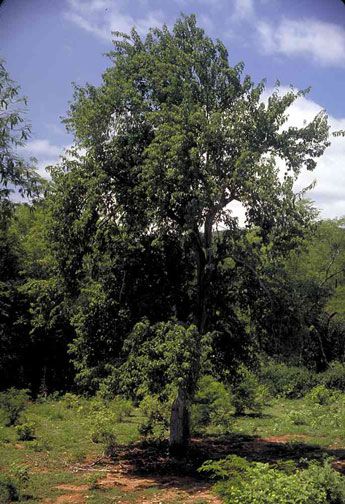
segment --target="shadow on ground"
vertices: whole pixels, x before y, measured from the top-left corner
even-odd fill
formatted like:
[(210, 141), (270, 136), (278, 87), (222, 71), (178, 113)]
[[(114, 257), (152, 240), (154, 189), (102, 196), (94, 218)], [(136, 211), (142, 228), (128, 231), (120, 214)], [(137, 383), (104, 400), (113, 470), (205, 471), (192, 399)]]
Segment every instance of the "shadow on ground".
[(120, 447), (116, 450), (112, 459), (113, 463), (121, 464), (134, 474), (157, 474), (164, 475), (169, 474), (198, 476), (197, 469), (207, 460), (215, 460), (223, 458), (230, 454), (235, 454), (251, 461), (255, 461), (271, 463), (290, 460), (297, 462), (301, 459), (316, 460), (321, 460), (327, 457), (334, 457), (334, 467), (345, 474), (345, 449), (338, 449), (326, 448), (311, 444), (306, 441), (304, 436), (293, 435), (275, 436), (265, 438), (247, 435), (233, 434), (225, 437), (203, 437), (193, 438), (185, 457), (179, 459), (169, 457), (168, 442), (153, 443), (143, 442)]
[[(252, 461), (275, 463), (292, 460), (298, 463), (301, 459), (321, 460), (327, 457), (334, 457), (334, 468), (345, 474), (345, 449), (325, 448), (308, 443), (306, 436), (290, 435), (262, 438), (255, 436), (233, 434), (225, 437), (201, 437), (193, 438), (185, 457), (179, 459), (170, 457), (167, 442), (154, 443), (144, 442), (117, 447), (112, 457), (105, 457), (74, 467), (73, 471), (101, 471), (104, 476), (97, 481), (97, 491), (119, 491), (120, 503), (141, 503), (160, 504), (173, 502), (188, 504), (221, 504), (221, 500), (212, 491), (212, 485), (206, 475), (198, 473), (197, 469), (207, 460), (215, 460), (223, 458), (230, 454), (235, 454)], [(85, 490), (76, 486), (74, 491), (63, 495), (53, 502), (57, 504), (71, 503), (82, 504), (86, 503)], [(60, 485), (59, 490), (74, 490)], [(129, 501), (125, 496), (132, 496)]]

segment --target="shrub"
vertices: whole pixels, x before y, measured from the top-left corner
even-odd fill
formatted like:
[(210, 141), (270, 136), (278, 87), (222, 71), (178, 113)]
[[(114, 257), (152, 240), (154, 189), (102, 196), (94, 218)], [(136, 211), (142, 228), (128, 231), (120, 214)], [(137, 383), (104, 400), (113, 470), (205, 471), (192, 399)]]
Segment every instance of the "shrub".
[(133, 414), (133, 410), (134, 410), (132, 402), (121, 397), (116, 397), (113, 402), (115, 411), (116, 419), (118, 422), (122, 422), (127, 418)]
[(328, 388), (321, 384), (316, 386), (309, 391), (305, 396), (308, 401), (315, 404), (315, 403), (321, 405), (328, 405), (335, 401), (336, 396), (333, 391), (329, 390)]
[(264, 405), (267, 395), (267, 391), (266, 387), (260, 384), (256, 376), (244, 366), (240, 366), (235, 382), (232, 387), (232, 402), (235, 409), (235, 413), (240, 416), (247, 409), (260, 414)]
[(307, 469), (298, 469), (294, 472), (279, 470), (263, 463), (251, 463), (237, 456), (229, 456), (225, 460), (206, 462), (199, 470), (210, 473), (213, 477), (219, 480), (214, 489), (221, 495), (227, 504), (345, 504), (345, 482), (340, 474), (334, 471), (328, 462), (323, 464), (311, 463)]
[(170, 420), (171, 405), (171, 401), (162, 402), (157, 395), (152, 395), (150, 396), (146, 396), (140, 403), (139, 407), (142, 414), (145, 417), (139, 426), (139, 431), (141, 435), (158, 440), (163, 439), (166, 435)]
[(308, 424), (310, 420), (310, 416), (308, 412), (304, 410), (296, 411), (298, 410), (292, 410), (288, 415), (289, 420), (294, 424), (297, 425), (306, 425)]
[(307, 392), (317, 384), (318, 380), (316, 374), (304, 367), (290, 366), (281, 363), (271, 362), (263, 367), (260, 372), (260, 381), (267, 386), (270, 393), (273, 397), (299, 398), (304, 396), (306, 392)]
[(76, 395), (72, 393), (67, 393), (63, 396), (62, 401), (62, 402), (67, 409), (76, 409), (81, 405), (80, 398)]
[(118, 446), (117, 442), (116, 437), (113, 433), (109, 432), (110, 433), (104, 433), (102, 441), (104, 444), (104, 454), (107, 456), (111, 457), (115, 457), (117, 450)]
[(17, 486), (14, 482), (4, 475), (0, 474), (0, 504), (7, 504), (19, 500), (19, 492), (17, 488)]
[(345, 364), (334, 361), (330, 366), (325, 372), (321, 374), (321, 383), (330, 389), (336, 389), (345, 392)]
[(104, 454), (111, 457), (115, 456), (115, 454), (117, 447), (116, 434), (112, 431), (112, 427), (109, 423), (108, 418), (104, 423), (104, 416), (102, 422), (97, 423), (91, 435), (91, 438), (94, 443), (100, 443), (104, 445)]
[(28, 390), (18, 390), (14, 388), (11, 388), (6, 391), (0, 393), (0, 408), (3, 412), (5, 417), (5, 425), (10, 426), (15, 425), (24, 409), (26, 408), (29, 399)]
[(116, 419), (114, 414), (110, 413), (107, 409), (103, 408), (102, 410), (96, 412), (92, 415), (91, 422), (92, 429), (91, 432), (91, 438), (94, 443), (104, 443), (113, 432), (114, 425)]
[(232, 405), (231, 400), (232, 398), (230, 390), (225, 387), (225, 385), (217, 381), (211, 376), (203, 376), (198, 383), (198, 389), (194, 399), (194, 403), (192, 406), (192, 430), (198, 430), (203, 428), (211, 423), (217, 426), (224, 427), (228, 429), (231, 423), (232, 417)]
[(16, 427), (16, 433), (19, 441), (29, 441), (35, 439), (35, 427), (33, 423), (26, 422), (17, 426)]
[(50, 445), (45, 441), (41, 442), (35, 440), (31, 442), (28, 447), (33, 451), (35, 452), (39, 452), (50, 451), (51, 449)]

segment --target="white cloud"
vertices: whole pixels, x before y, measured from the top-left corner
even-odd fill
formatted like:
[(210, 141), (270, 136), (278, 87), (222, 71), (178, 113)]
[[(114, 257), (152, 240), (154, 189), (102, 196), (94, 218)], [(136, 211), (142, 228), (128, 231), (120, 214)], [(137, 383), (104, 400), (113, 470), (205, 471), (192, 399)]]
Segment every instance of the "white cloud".
[(37, 159), (37, 164), (38, 172), (42, 177), (47, 177), (48, 175), (45, 169), (47, 166), (56, 164), (58, 162), (59, 158), (70, 146), (68, 145), (55, 145), (51, 143), (48, 139), (36, 139), (28, 142), (24, 147), (20, 149), (22, 155), (28, 158), (33, 157)]
[(68, 8), (64, 15), (67, 20), (77, 25), (81, 28), (104, 40), (111, 41), (111, 31), (118, 31), (128, 33), (134, 25), (139, 33), (146, 33), (150, 27), (161, 26), (165, 20), (162, 10), (154, 10), (143, 16), (135, 17), (124, 12), (120, 2), (115, 2), (112, 0), (68, 0)]
[(45, 139), (37, 139), (28, 142), (25, 148), (25, 152), (30, 152), (31, 155), (35, 157), (40, 157), (44, 156), (49, 157), (53, 157), (58, 156), (61, 152), (61, 147), (56, 145), (51, 144), (49, 140)]
[(311, 57), (315, 62), (325, 66), (345, 66), (345, 30), (342, 26), (313, 19), (294, 20), (284, 19), (276, 25), (262, 20), (257, 23), (257, 28), (260, 42), (264, 51), (270, 54), (283, 54), (289, 56), (301, 55), (307, 57)]
[(254, 15), (254, 7), (253, 0), (235, 0), (234, 5), (234, 12), (232, 18), (234, 20), (239, 21), (243, 20), (247, 20), (253, 17)]
[[(308, 192), (307, 196), (314, 200), (317, 206), (321, 211), (321, 217), (332, 218), (345, 215), (345, 138), (341, 137), (333, 137), (332, 132), (345, 129), (345, 118), (338, 119), (329, 115), (329, 123), (331, 128), (330, 145), (326, 150), (323, 156), (317, 159), (317, 167), (311, 172), (304, 170), (299, 177), (295, 185), (296, 190), (298, 191), (316, 181), (315, 188)], [(289, 118), (284, 127), (290, 126), (303, 127), (305, 121), (309, 122), (314, 118), (316, 114), (322, 110), (321, 106), (306, 97), (299, 97), (289, 109)], [(286, 92), (288, 88), (281, 88), (281, 92)]]
[[(315, 187), (305, 195), (314, 201), (316, 206), (320, 211), (321, 218), (332, 218), (345, 216), (345, 137), (333, 137), (332, 132), (341, 130), (345, 130), (345, 118), (337, 119), (329, 115), (329, 122), (331, 129), (331, 134), (330, 138), (331, 146), (327, 148), (323, 156), (317, 159), (317, 167), (311, 172), (306, 170), (302, 171), (298, 179), (295, 184), (295, 191), (298, 192), (307, 187), (315, 181)], [(284, 129), (290, 126), (303, 127), (305, 121), (310, 122), (323, 108), (313, 101), (305, 97), (301, 97), (294, 102), (288, 111), (289, 115), (288, 121), (284, 124)], [(238, 201), (234, 201), (228, 208), (232, 210), (233, 215), (239, 218), (240, 225), (244, 225), (245, 221), (245, 209)], [(281, 169), (282, 176), (285, 170), (285, 166), (283, 160), (277, 160), (277, 164)], [(273, 89), (268, 89), (263, 96), (264, 102), (267, 102), (268, 96), (273, 93)], [(290, 89), (282, 86), (279, 91), (283, 94)]]

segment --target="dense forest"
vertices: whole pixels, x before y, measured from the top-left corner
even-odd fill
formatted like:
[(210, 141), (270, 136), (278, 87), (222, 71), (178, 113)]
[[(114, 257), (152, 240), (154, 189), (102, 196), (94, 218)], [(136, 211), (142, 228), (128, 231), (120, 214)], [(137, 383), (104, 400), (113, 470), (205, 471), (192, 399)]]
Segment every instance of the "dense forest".
[[(28, 162), (18, 154), (31, 133), (22, 113), (26, 101), (1, 62), (0, 73), (0, 387), (0, 403), (8, 432), (17, 424), (18, 439), (38, 444), (29, 419), (19, 420), (22, 409), (51, 408), (63, 404), (65, 416), (72, 412), (92, 416), (101, 412), (104, 418), (113, 407), (124, 419), (140, 411), (139, 442), (166, 451), (168, 437), (168, 460), (184, 461), (194, 457), (194, 437), (234, 435), (234, 424), (257, 416), (263, 422), (265, 409), (274, 401), (303, 401), (306, 396), (321, 408), (337, 404), (344, 415), (345, 369), (345, 218), (324, 221), (305, 191), (295, 193), (295, 183), (302, 171), (313, 170), (331, 140), (327, 117), (324, 111), (300, 128), (286, 125), (290, 106), (309, 90), (281, 92), (278, 85), (269, 99), (264, 98), (265, 82), (255, 83), (244, 72), (243, 63), (231, 67), (225, 45), (208, 37), (193, 17), (181, 17), (171, 30), (154, 28), (143, 38), (134, 29), (130, 35), (116, 34), (113, 50), (108, 54), (110, 64), (98, 86), (77, 87), (63, 122), (74, 138), (73, 146), (49, 172), (49, 180), (37, 176), (34, 160)], [(220, 497), (230, 503), (308, 503), (345, 502), (345, 486), (340, 475), (328, 466), (306, 461), (295, 470), (237, 458), (230, 447), (219, 462), (204, 462), (212, 453), (195, 463), (205, 473), (215, 473)], [(109, 417), (93, 434), (93, 442), (106, 444), (105, 456), (118, 456), (116, 422)], [(10, 502), (16, 495), (7, 479), (0, 480), (0, 502)], [(245, 210), (245, 224), (241, 224), (230, 204), (239, 201)], [(240, 475), (246, 474), (253, 487), (259, 482), (255, 496), (249, 494)], [(295, 423), (302, 414), (296, 405)], [(97, 495), (92, 502), (107, 502)], [(299, 500), (294, 492), (303, 487)], [(268, 494), (275, 487), (277, 498)]]

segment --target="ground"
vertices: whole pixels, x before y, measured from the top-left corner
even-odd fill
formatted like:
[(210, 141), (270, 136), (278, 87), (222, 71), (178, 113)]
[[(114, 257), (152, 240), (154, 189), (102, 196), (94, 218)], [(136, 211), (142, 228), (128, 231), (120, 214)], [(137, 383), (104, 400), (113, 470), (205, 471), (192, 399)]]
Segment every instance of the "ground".
[[(205, 504), (209, 503), (220, 504), (221, 500), (213, 493), (211, 481), (196, 471), (206, 459), (223, 457), (232, 452), (252, 460), (275, 463), (282, 460), (317, 459), (329, 456), (334, 459), (333, 466), (342, 473), (345, 468), (345, 439), (343, 406), (324, 406), (307, 404), (305, 400), (279, 399), (271, 402), (261, 416), (249, 415), (232, 419), (231, 434), (221, 431), (220, 426), (213, 426), (201, 435), (193, 437), (188, 456), (182, 461), (169, 459), (167, 441), (156, 442), (142, 441), (137, 428), (142, 420), (140, 411), (133, 409), (124, 416), (117, 410), (124, 405), (114, 403), (104, 408), (95, 402), (73, 398), (73, 400), (50, 400), (39, 403), (30, 403), (21, 420), (35, 424), (35, 439), (28, 441), (19, 441), (15, 427), (0, 427), (0, 471), (20, 483), (23, 499), (48, 504), (81, 503), (134, 503), (171, 504), (184, 503)], [(102, 428), (110, 421), (117, 438), (111, 447), (109, 456), (104, 456), (105, 444), (101, 442), (94, 443), (96, 430)], [(109, 409), (110, 417), (103, 417)]]

